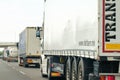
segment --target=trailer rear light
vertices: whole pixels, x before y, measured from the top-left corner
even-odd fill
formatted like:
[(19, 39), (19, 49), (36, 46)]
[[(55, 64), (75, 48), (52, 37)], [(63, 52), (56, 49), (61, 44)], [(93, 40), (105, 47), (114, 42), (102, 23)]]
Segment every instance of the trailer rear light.
[(104, 76), (100, 76), (100, 80), (106, 80), (106, 77)]
[(115, 76), (110, 76), (112, 75), (108, 76), (100, 76), (100, 80), (115, 80)]
[(108, 76), (108, 80), (115, 80), (115, 76)]
[(28, 64), (29, 63), (33, 63), (32, 59), (27, 59)]

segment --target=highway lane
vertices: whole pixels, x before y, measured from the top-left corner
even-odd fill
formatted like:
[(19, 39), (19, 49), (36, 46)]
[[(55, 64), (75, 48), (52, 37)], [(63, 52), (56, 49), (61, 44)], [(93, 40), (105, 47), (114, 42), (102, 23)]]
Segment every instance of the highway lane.
[(33, 67), (25, 68), (17, 65), (19, 64), (16, 62), (7, 62), (0, 59), (0, 80), (48, 80), (47, 77), (45, 78), (42, 77), (40, 71), (40, 69), (38, 68)]
[(0, 59), (0, 80), (32, 80), (32, 79), (28, 77), (13, 69), (11, 68), (13, 67), (10, 67), (2, 61)]

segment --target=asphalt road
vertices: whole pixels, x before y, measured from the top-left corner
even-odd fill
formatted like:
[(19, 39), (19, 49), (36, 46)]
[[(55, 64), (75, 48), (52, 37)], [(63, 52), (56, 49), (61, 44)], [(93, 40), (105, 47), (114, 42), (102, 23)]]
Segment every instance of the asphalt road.
[(29, 67), (30, 68), (25, 68), (20, 66), (19, 67), (17, 62), (7, 62), (0, 59), (0, 80), (48, 80), (47, 77), (45, 78), (42, 77), (40, 71), (40, 69), (33, 66)]

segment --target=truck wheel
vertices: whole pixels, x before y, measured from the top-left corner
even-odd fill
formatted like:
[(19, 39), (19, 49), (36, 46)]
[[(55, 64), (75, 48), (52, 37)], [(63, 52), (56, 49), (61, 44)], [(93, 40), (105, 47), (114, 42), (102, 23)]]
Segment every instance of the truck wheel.
[(28, 67), (29, 64), (25, 63), (27, 62), (25, 61), (24, 60), (23, 65), (25, 68)]
[(95, 60), (89, 59), (85, 58), (87, 59), (83, 58), (81, 58), (78, 65), (78, 80), (88, 80), (89, 74), (92, 73), (93, 73), (93, 61)]
[(42, 73), (41, 72), (42, 77), (46, 77), (46, 75), (45, 75)]
[(71, 68), (70, 59), (69, 57), (66, 63), (66, 68), (65, 69), (66, 75), (65, 73), (66, 80), (70, 80), (71, 76), (70, 78), (71, 74), (70, 76), (71, 72)]
[(7, 62), (10, 62), (10, 60), (7, 60)]
[(23, 65), (25, 68), (28, 67), (28, 64), (23, 63), (25, 64)]
[(40, 68), (40, 64), (39, 63), (35, 65), (37, 66), (35, 67)]
[(72, 62), (72, 66), (71, 75), (72, 78), (70, 79), (75, 80), (77, 80), (77, 61), (75, 57), (74, 58)]
[(86, 71), (85, 68), (86, 67), (84, 62), (82, 58), (81, 59), (79, 62), (78, 67), (78, 80), (86, 80), (85, 75), (86, 75), (85, 72)]

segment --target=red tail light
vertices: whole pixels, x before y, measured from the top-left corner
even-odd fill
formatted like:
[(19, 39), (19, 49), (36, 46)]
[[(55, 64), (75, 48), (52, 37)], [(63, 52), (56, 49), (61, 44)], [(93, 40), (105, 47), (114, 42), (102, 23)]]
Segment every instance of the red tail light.
[(100, 76), (100, 80), (106, 80), (106, 77), (104, 76)]
[(115, 76), (108, 76), (108, 80), (115, 80)]
[(115, 80), (115, 76), (100, 76), (100, 80)]

